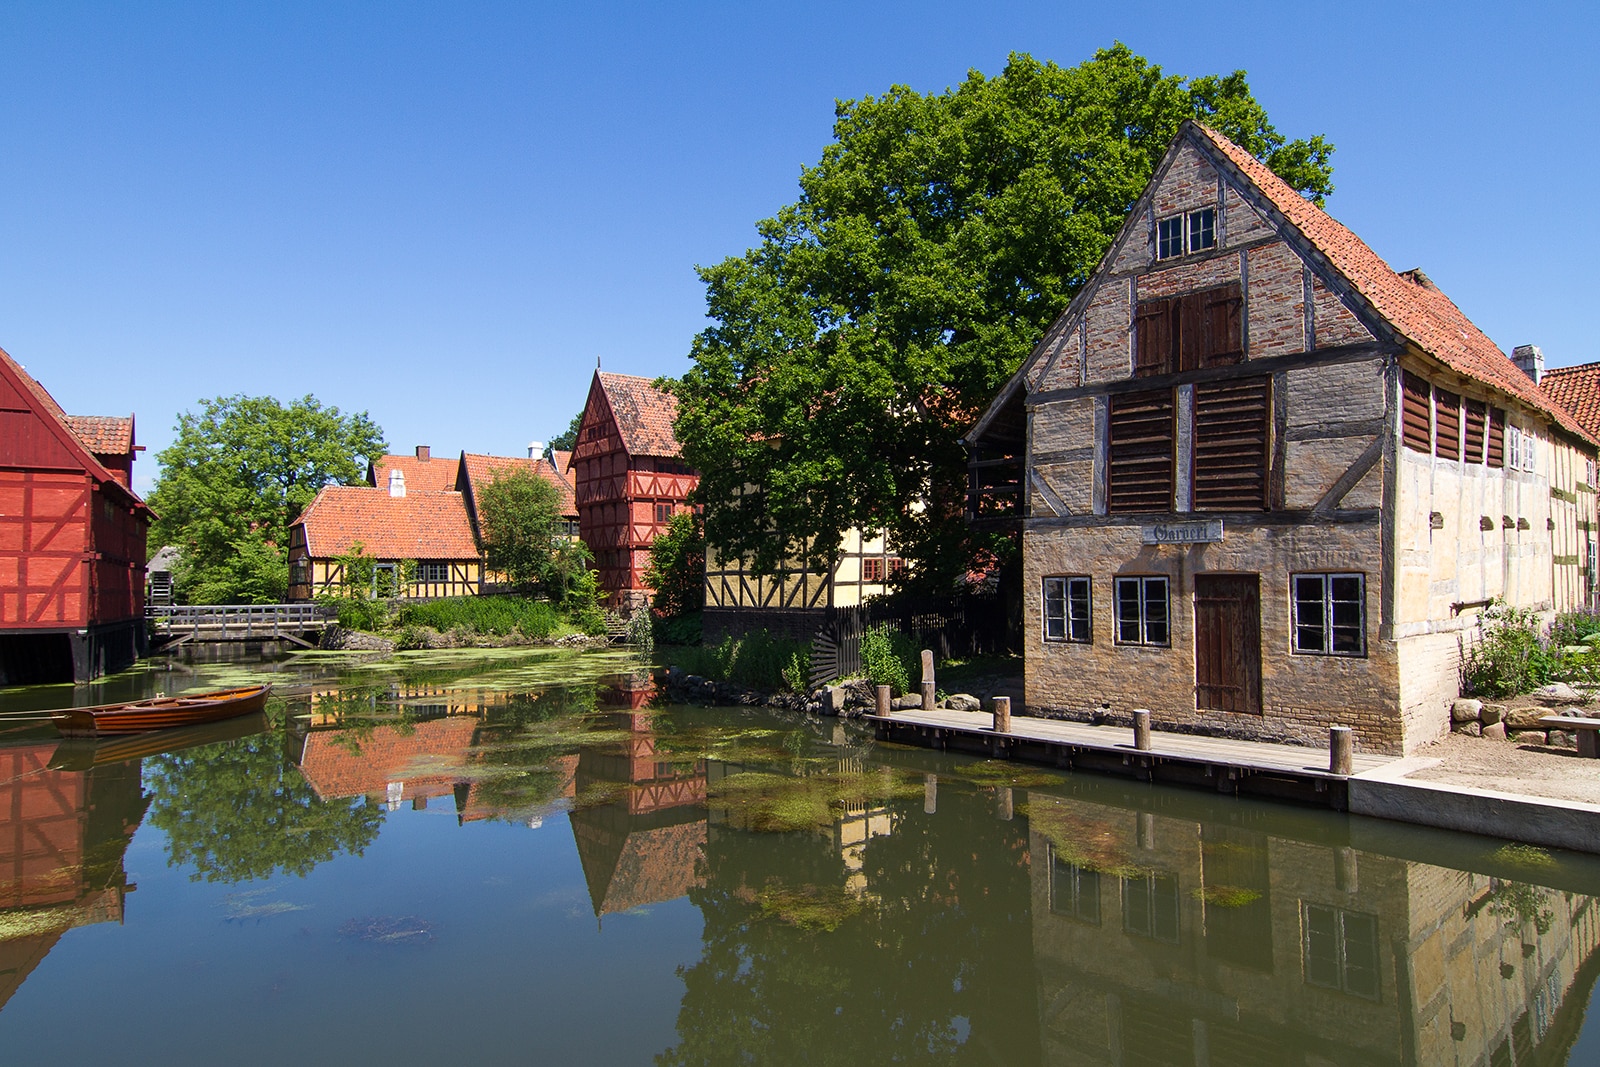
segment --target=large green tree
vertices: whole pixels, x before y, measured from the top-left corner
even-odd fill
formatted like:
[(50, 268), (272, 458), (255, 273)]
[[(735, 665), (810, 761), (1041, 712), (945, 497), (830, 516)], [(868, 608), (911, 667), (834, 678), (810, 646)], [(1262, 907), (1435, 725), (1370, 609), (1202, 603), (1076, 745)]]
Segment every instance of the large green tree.
[(974, 72), (956, 89), (926, 95), (898, 85), (882, 96), (839, 103), (833, 141), (800, 178), (800, 199), (759, 224), (760, 245), (701, 271), (713, 324), (694, 338), (691, 370), (667, 385), (679, 395), (678, 433), (686, 460), (700, 472), (707, 541), (769, 570), (794, 557), (826, 568), (846, 529), (888, 527), (923, 581), (939, 586), (965, 572), (982, 546), (962, 521), (966, 461), (960, 439), (1051, 322), (1086, 282), (1183, 121), (1194, 117), (1222, 131), (1316, 202), (1331, 191), (1330, 145), (1321, 137), (1290, 141), (1273, 128), (1242, 73), (1191, 78), (1169, 75), (1119, 44), (1070, 69), (1015, 53), (997, 78)]
[(525, 588), (548, 582), (557, 559), (559, 545), (556, 528), (560, 518), (561, 503), (558, 492), (551, 483), (522, 467), (494, 470), (488, 481), (479, 488), (476, 504), (480, 523), (480, 534), (487, 568), (504, 574), (513, 587)]
[(149, 501), (158, 518), (151, 533), (153, 543), (177, 545), (183, 554), (178, 574), (181, 593), (192, 602), (271, 602), (284, 596), (287, 579), (286, 555), (289, 527), (325, 484), (354, 484), (363, 480), (366, 463), (386, 450), (382, 430), (363, 412), (347, 415), (308, 396), (283, 404), (274, 398), (237, 395), (200, 401), (200, 411), (179, 414), (174, 442), (157, 455), (162, 472)]

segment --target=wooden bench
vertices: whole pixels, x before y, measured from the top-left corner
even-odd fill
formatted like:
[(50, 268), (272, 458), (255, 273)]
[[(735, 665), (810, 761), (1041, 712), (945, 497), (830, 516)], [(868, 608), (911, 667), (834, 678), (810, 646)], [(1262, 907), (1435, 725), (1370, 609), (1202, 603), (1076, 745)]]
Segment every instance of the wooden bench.
[(1578, 753), (1582, 757), (1600, 758), (1600, 718), (1568, 717), (1549, 715), (1539, 718), (1538, 723), (1550, 730), (1560, 730), (1575, 733)]

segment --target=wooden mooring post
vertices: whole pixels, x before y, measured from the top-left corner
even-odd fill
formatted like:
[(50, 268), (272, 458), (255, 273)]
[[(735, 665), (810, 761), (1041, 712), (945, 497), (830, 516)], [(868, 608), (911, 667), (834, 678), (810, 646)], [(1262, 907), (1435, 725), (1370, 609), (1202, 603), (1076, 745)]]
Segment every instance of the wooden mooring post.
[(1347, 776), (1353, 774), (1353, 730), (1345, 726), (1331, 726), (1330, 731), (1329, 749), (1330, 753), (1329, 773)]
[(1151, 730), (1150, 723), (1151, 711), (1147, 709), (1135, 709), (1132, 713), (1133, 718), (1134, 746), (1135, 750), (1149, 750), (1151, 746)]
[(926, 711), (934, 710), (936, 705), (936, 689), (933, 650), (925, 649), (921, 651), (922, 670), (921, 687), (922, 709)]
[(892, 713), (891, 694), (891, 688), (886, 685), (877, 685), (875, 689), (875, 696), (876, 714), (885, 718)]
[(1009, 733), (1012, 727), (1011, 720), (1011, 698), (1006, 696), (996, 696), (993, 701), (993, 730), (997, 733)]

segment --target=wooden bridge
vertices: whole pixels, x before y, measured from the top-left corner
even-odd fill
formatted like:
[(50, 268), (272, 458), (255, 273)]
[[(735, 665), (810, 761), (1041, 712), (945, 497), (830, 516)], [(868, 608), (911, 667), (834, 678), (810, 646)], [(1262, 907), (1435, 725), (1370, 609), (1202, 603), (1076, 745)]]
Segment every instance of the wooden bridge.
[(336, 619), (331, 611), (318, 604), (296, 603), (261, 605), (151, 605), (145, 610), (153, 641), (160, 649), (169, 649), (188, 642), (232, 642), (280, 640), (308, 648), (315, 647), (315, 638)]

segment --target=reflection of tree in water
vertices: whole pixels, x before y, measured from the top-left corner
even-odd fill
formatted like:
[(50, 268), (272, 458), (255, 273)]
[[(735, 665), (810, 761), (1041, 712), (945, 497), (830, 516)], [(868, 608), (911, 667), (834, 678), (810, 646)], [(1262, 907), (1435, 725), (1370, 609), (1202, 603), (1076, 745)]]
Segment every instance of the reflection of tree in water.
[(1489, 911), (1511, 928), (1530, 926), (1541, 936), (1549, 933), (1555, 915), (1548, 904), (1550, 890), (1522, 882), (1492, 879), (1489, 901)]
[(571, 781), (572, 771), (561, 762), (603, 736), (596, 732), (596, 684), (576, 684), (532, 693), (509, 694), (504, 702), (490, 709), (475, 746), (475, 802), (494, 812), (496, 818), (518, 821), (546, 812)]
[[(678, 1019), (679, 1043), (656, 1057), (659, 1064), (959, 1062), (1023, 1064), (1039, 1062), (1037, 1006), (1033, 975), (1026, 821), (997, 821), (991, 791), (947, 788), (939, 792), (937, 816), (925, 816), (917, 803), (893, 801), (894, 831), (871, 840), (864, 853), (867, 894), (846, 906), (838, 889), (848, 877), (843, 859), (829, 837), (815, 837), (809, 849), (793, 834), (752, 834), (713, 823), (708, 836), (706, 885), (689, 895), (704, 917), (703, 956), (680, 973), (686, 985)], [(790, 915), (785, 901), (801, 908)]]
[(276, 730), (225, 743), (154, 756), (145, 761), (145, 783), (152, 795), (149, 821), (166, 834), (170, 866), (193, 865), (192, 880), (231, 882), (267, 877), (278, 871), (304, 876), (316, 866), (343, 852), (359, 855), (377, 836), (384, 812), (361, 801), (320, 800), (297, 770), (284, 761), (281, 735)]

